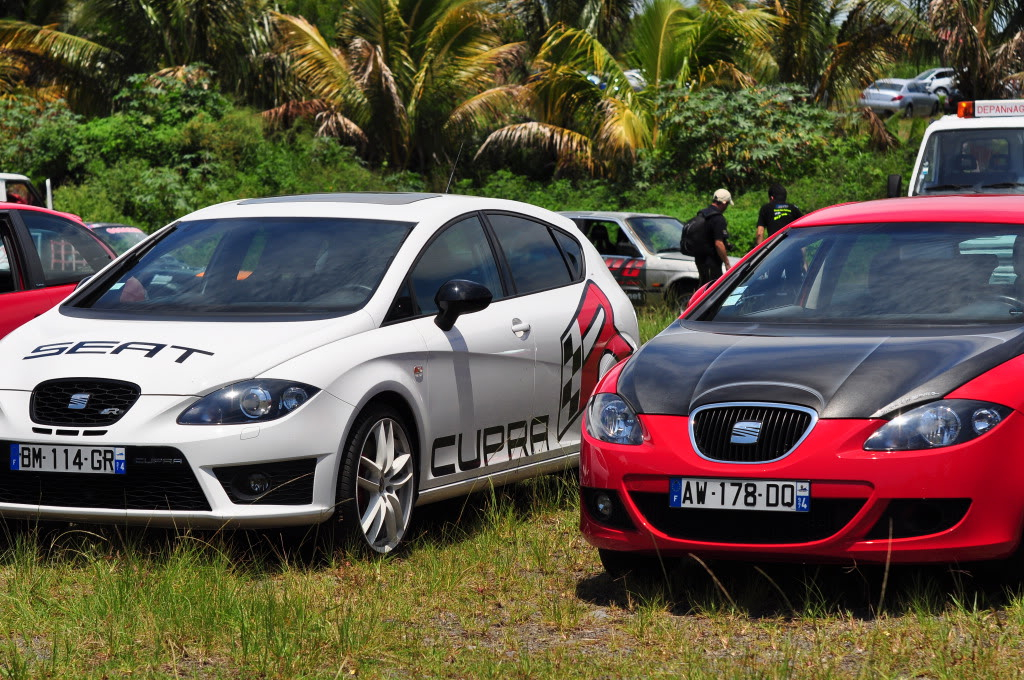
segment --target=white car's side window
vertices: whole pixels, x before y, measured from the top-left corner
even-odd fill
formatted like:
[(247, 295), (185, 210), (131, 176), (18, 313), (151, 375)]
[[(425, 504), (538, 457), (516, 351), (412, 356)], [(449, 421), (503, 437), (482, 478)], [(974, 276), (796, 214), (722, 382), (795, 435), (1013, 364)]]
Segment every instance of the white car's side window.
[(453, 279), (465, 279), (487, 286), (495, 300), (504, 297), (500, 274), (491, 248), (479, 218), (472, 216), (450, 226), (427, 246), (413, 270), (410, 278), (417, 308), (420, 314), (436, 314), (438, 310), (434, 298), (439, 288), (446, 282)]
[(549, 228), (544, 224), (514, 215), (502, 214), (492, 214), (488, 217), (509, 265), (517, 294), (521, 295), (571, 284), (574, 278)]

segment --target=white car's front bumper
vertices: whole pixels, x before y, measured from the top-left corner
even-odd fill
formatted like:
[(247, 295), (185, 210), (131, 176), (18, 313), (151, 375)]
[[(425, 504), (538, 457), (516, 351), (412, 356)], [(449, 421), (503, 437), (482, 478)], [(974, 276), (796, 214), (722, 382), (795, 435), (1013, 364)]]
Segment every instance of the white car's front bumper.
[[(333, 512), (338, 453), (354, 408), (323, 391), (294, 413), (276, 420), (258, 424), (220, 425), (179, 425), (176, 418), (197, 399), (192, 396), (142, 395), (122, 419), (107, 428), (59, 428), (32, 423), (29, 414), (30, 393), (0, 390), (0, 444), (15, 457), (20, 445), (87, 448), (124, 447), (126, 454), (125, 474), (15, 470), (13, 463), (0, 466), (0, 516), (75, 521), (216, 529), (224, 527), (262, 527), (307, 525), (323, 521)], [(254, 477), (266, 491), (253, 492), (250, 482)]]

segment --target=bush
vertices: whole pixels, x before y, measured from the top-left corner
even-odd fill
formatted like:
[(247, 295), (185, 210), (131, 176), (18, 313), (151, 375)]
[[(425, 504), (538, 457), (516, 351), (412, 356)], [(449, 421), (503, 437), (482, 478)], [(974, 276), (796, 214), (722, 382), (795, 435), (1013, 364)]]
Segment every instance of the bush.
[(640, 152), (634, 174), (641, 186), (669, 182), (692, 187), (702, 192), (709, 192), (723, 185), (736, 194), (777, 181), (787, 182), (806, 174), (807, 165), (823, 157), (844, 120), (842, 116), (811, 103), (799, 90), (786, 86), (729, 91), (712, 88), (693, 92), (675, 89), (664, 90), (657, 94), (656, 107), (661, 116), (656, 149)]

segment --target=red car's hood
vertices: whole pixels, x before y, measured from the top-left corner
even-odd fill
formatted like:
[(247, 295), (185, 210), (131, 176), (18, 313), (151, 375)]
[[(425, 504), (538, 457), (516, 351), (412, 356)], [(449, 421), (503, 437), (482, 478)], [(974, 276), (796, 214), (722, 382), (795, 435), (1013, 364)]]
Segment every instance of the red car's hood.
[(1024, 351), (1024, 330), (1007, 328), (933, 329), (856, 329), (747, 326), (679, 321), (644, 346), (624, 367), (618, 379), (618, 391), (642, 413), (684, 415), (702, 404), (729, 402), (781, 402), (811, 407), (825, 418), (864, 418), (884, 416), (907, 405), (940, 398), (966, 382)]

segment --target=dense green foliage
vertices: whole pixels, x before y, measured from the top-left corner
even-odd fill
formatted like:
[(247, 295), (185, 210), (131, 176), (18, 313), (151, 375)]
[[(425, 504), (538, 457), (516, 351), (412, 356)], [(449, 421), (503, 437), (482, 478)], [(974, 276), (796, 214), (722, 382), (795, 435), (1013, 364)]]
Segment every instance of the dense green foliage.
[[(450, 167), (430, 178), (413, 173), (389, 174), (366, 167), (353, 150), (333, 138), (315, 136), (312, 125), (296, 125), (284, 131), (268, 129), (258, 113), (232, 105), (200, 70), (188, 78), (135, 78), (118, 94), (116, 114), (87, 120), (59, 102), (44, 106), (29, 98), (0, 99), (0, 151), (7, 167), (56, 184), (56, 206), (91, 221), (124, 222), (153, 230), (192, 210), (222, 201), (246, 197), (332, 191), (389, 190), (444, 190)], [(882, 197), (889, 172), (908, 174), (925, 120), (889, 122), (902, 144), (887, 154), (871, 151), (868, 140), (849, 119), (810, 104), (788, 87), (740, 91), (706, 90), (684, 96), (668, 93), (664, 97), (672, 113), (663, 123), (663, 152), (642, 155), (636, 175), (614, 182), (591, 179), (531, 179), (504, 169), (483, 174), (469, 162), (457, 168), (453, 191), (521, 200), (556, 210), (594, 209), (663, 212), (685, 220), (707, 204), (713, 190), (723, 185), (733, 191), (737, 203), (727, 212), (736, 255), (752, 247), (756, 215), (770, 181), (788, 183), (791, 199), (807, 211), (838, 202)]]
[(662, 114), (658, 146), (649, 152), (641, 151), (637, 169), (638, 178), (646, 183), (663, 181), (692, 186), (708, 193), (721, 185), (737, 192), (768, 185), (773, 181), (789, 181), (806, 173), (806, 169), (823, 157), (830, 142), (848, 121), (841, 115), (814, 105), (803, 92), (786, 86), (734, 91), (709, 89), (692, 92), (670, 89), (660, 93), (658, 107)]

